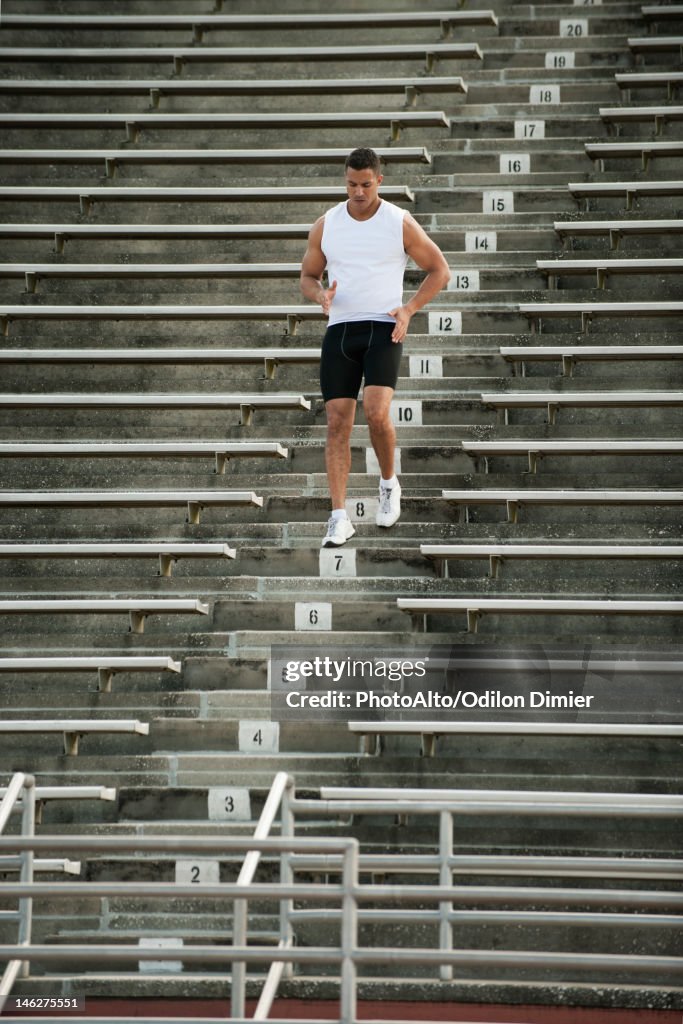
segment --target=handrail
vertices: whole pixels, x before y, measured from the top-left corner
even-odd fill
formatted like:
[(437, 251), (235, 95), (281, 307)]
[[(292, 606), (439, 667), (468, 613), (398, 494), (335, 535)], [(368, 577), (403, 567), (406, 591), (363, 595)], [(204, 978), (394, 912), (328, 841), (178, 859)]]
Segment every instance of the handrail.
[[(286, 772), (278, 772), (275, 776), (254, 833), (255, 840), (268, 838), (285, 793), (293, 788), (293, 779)], [(234, 960), (232, 968), (231, 1003), (231, 1013), (233, 1017), (243, 1017), (246, 1011), (246, 962)], [(265, 1016), (259, 1018), (255, 1013), (255, 1019), (266, 1019), (276, 993), (278, 980), (282, 972), (282, 963), (278, 962), (271, 965), (262, 996), (257, 1011), (265, 1012)], [(247, 945), (247, 900), (235, 900), (233, 915), (233, 944), (238, 945)], [(252, 882), (261, 857), (261, 850), (253, 849), (246, 854), (237, 880), (238, 885), (249, 886)], [(269, 1001), (266, 997), (266, 991), (271, 994)]]
[[(15, 810), (21, 810), (21, 837), (31, 840), (35, 835), (36, 807), (36, 795), (35, 776), (23, 773), (15, 773), (0, 800), (0, 837)], [(0, 1014), (17, 977), (28, 977), (30, 962), (19, 957), (15, 957), (8, 960), (0, 982)], [(29, 893), (19, 898), (18, 909), (18, 947), (30, 947), (32, 930), (32, 897)], [(32, 885), (34, 877), (34, 854), (32, 848), (27, 847), (20, 853), (20, 883)]]

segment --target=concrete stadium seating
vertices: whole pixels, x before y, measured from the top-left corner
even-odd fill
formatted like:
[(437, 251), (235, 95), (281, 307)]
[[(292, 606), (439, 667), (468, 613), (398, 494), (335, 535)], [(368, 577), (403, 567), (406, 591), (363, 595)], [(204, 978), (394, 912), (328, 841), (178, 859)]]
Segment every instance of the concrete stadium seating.
[[(675, 5), (654, 11), (636, 2), (526, 5), (500, 0), (490, 10), (424, 1), (221, 3), (169, 0), (160, 19), (156, 0), (102, 4), (5, 0), (0, 21), (0, 322), (0, 556), (3, 571), (0, 598), (0, 796), (17, 770), (33, 774), (42, 808), (38, 836), (162, 838), (171, 852), (79, 852), (82, 880), (178, 883), (187, 866), (172, 844), (179, 838), (253, 836), (275, 774), (288, 771), (311, 806), (303, 835), (359, 838), (363, 871), (377, 878), (397, 850), (432, 872), (439, 841), (434, 824), (405, 812), (336, 813), (335, 803), (394, 787), (416, 801), (453, 788), (503, 802), (506, 794), (594, 802), (603, 816), (463, 813), (452, 840), (454, 871), (496, 873), (498, 923), (472, 917), (458, 924), (463, 949), (519, 948), (563, 957), (570, 934), (581, 953), (652, 957), (636, 984), (625, 967), (593, 984), (566, 962), (541, 975), (494, 964), (463, 965), (455, 981), (419, 964), (362, 982), (363, 999), (381, 1001), (528, 1005), (646, 1013), (683, 1007), (679, 975), (663, 984), (654, 959), (674, 954), (680, 862), (680, 650), (681, 454), (681, 77)], [(296, 280), (310, 225), (344, 195), (343, 158), (357, 144), (375, 147), (383, 161), (382, 195), (409, 211), (443, 250), (453, 273), (448, 287), (411, 321), (394, 404), (403, 497), (403, 517), (390, 531), (374, 526), (378, 470), (361, 410), (353, 429), (348, 511), (358, 532), (342, 550), (319, 549), (330, 507), (324, 470), (325, 418), (316, 366), (324, 320), (318, 306), (302, 302)], [(411, 721), (277, 716), (272, 646), (295, 654), (446, 660), (448, 681), (478, 693), (500, 686), (603, 694), (598, 712), (536, 721), (444, 713), (443, 740), (433, 743), (432, 714)], [(185, 938), (188, 944), (231, 942), (239, 928), (224, 899), (134, 902), (112, 896), (35, 900), (34, 941), (62, 946)], [(107, 973), (59, 962), (35, 965), (13, 993), (224, 1001), (240, 967)], [(514, 920), (508, 885), (518, 872), (540, 877), (554, 869), (556, 924)], [(337, 998), (338, 978), (316, 967), (280, 982), (290, 999)], [(338, 941), (338, 920), (301, 906), (293, 926), (302, 947)], [(275, 954), (281, 926), (269, 907), (252, 900), (249, 923)], [(595, 920), (572, 925), (580, 894), (569, 892), (578, 873), (597, 890)], [(672, 802), (669, 818), (614, 824), (621, 807)], [(642, 902), (641, 926), (616, 927), (608, 894)], [(400, 950), (410, 936), (365, 917), (360, 934)], [(40, 872), (59, 884), (75, 870), (68, 851), (54, 847)], [(290, 863), (322, 881), (338, 870), (297, 856)], [(222, 854), (212, 881), (237, 878), (241, 861)], [(248, 994), (258, 995), (264, 974), (248, 968)], [(429, 945), (436, 931), (426, 916), (416, 932)], [(409, 265), (405, 295), (414, 293), (422, 275)], [(266, 856), (258, 877), (275, 878), (275, 857)], [(0, 912), (0, 946), (16, 934)], [(385, 742), (357, 742), (386, 730)]]

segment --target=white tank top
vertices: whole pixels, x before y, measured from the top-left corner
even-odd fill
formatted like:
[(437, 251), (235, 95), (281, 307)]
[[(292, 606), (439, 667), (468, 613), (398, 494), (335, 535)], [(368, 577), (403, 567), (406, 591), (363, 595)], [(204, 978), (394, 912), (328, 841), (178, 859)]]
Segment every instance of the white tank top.
[(395, 205), (382, 199), (376, 213), (369, 220), (359, 221), (350, 216), (345, 201), (332, 208), (325, 214), (321, 247), (326, 259), (329, 286), (336, 280), (337, 288), (330, 312), (329, 325), (341, 322), (368, 320), (395, 322), (395, 318), (388, 315), (388, 311), (400, 306), (403, 300), (403, 277), (408, 257), (403, 246), (403, 231), (404, 211)]

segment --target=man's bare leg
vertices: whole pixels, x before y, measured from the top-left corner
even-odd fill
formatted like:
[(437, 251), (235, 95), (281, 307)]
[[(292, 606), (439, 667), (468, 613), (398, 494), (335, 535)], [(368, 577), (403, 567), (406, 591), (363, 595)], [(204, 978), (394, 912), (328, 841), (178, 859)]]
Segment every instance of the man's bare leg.
[(395, 428), (390, 415), (390, 406), (395, 391), (391, 387), (372, 385), (365, 387), (363, 400), (364, 410), (369, 429), (371, 442), (377, 457), (381, 473), (380, 486), (380, 501), (376, 521), (378, 526), (389, 527), (397, 521), (400, 515), (400, 501), (401, 489), (395, 474), (395, 455), (396, 435)]
[(329, 399), (325, 406), (327, 419), (326, 465), (332, 509), (342, 509), (345, 505), (347, 483), (351, 464), (350, 438), (355, 416), (356, 400), (348, 398)]

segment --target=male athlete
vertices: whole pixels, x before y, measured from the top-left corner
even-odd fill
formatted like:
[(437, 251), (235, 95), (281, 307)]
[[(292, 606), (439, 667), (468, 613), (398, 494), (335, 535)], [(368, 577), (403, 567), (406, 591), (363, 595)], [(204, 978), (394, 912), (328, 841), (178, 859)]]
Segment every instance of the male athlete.
[[(348, 198), (318, 219), (311, 229), (301, 271), (301, 291), (307, 299), (319, 303), (329, 319), (322, 345), (320, 379), (327, 420), (326, 465), (332, 509), (322, 547), (341, 546), (356, 532), (345, 511), (346, 488), (351, 462), (350, 439), (361, 382), (364, 377), (363, 408), (381, 473), (376, 525), (389, 528), (399, 519), (401, 490), (394, 468), (395, 430), (390, 417), (390, 405), (397, 381), (404, 340), (412, 317), (446, 285), (451, 275), (445, 257), (410, 214), (378, 196), (382, 178), (380, 161), (373, 149), (359, 148), (351, 152), (344, 163)], [(409, 256), (427, 274), (411, 300), (403, 305), (403, 274)], [(329, 287), (321, 282), (326, 269)]]

